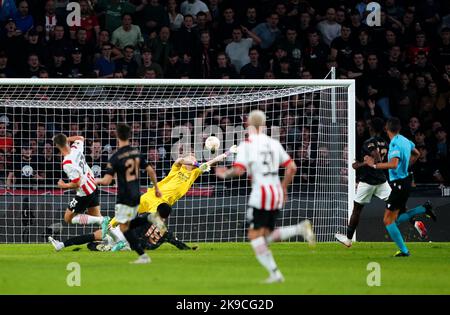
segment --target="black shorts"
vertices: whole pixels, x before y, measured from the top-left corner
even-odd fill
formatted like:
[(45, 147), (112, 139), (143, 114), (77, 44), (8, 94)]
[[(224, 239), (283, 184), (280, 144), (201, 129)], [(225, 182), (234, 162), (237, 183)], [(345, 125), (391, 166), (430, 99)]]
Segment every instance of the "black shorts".
[(93, 192), (93, 193), (87, 196), (77, 196), (75, 197), (69, 202), (68, 209), (75, 213), (83, 213), (86, 209), (94, 207), (99, 206), (99, 193), (97, 189)]
[(400, 214), (406, 211), (406, 204), (409, 198), (411, 187), (411, 178), (409, 175), (408, 177), (390, 182), (392, 190), (390, 195), (386, 203), (387, 204), (386, 209), (393, 211), (400, 210)]
[(279, 210), (270, 211), (257, 209), (253, 208), (249, 208), (247, 212), (247, 220), (248, 228), (253, 229), (265, 228), (269, 228), (269, 230), (273, 231), (275, 227), (276, 220), (279, 214)]

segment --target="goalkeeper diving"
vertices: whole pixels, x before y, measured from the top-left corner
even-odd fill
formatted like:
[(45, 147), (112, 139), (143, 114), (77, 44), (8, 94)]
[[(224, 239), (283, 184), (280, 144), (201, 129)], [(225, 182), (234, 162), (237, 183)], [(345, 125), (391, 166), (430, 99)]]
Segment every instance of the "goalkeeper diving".
[[(173, 205), (186, 194), (200, 175), (211, 170), (211, 166), (224, 160), (231, 154), (237, 154), (237, 146), (233, 145), (229, 150), (206, 162), (201, 164), (197, 161), (195, 155), (191, 153), (187, 154), (183, 157), (176, 160), (173, 164), (169, 173), (165, 178), (158, 182), (158, 187), (162, 194), (161, 198), (156, 196), (154, 187), (148, 189), (140, 198), (137, 217), (130, 222), (130, 229), (135, 229), (138, 234), (146, 234), (151, 243), (159, 245), (166, 240), (170, 242), (171, 237), (171, 233), (167, 231), (167, 227), (164, 221), (168, 217), (171, 212)], [(114, 217), (110, 222), (106, 240), (106, 246), (101, 246), (102, 250), (118, 251), (128, 247), (126, 240), (118, 227), (119, 223)], [(147, 216), (150, 216), (153, 225), (145, 228), (148, 221)], [(170, 237), (168, 238), (163, 236), (167, 233)]]

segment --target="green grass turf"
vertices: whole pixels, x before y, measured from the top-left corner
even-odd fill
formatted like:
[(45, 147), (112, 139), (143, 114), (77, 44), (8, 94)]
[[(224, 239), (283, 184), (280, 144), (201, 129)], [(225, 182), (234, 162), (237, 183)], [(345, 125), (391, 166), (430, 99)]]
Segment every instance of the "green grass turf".
[[(450, 243), (407, 243), (413, 256), (406, 258), (394, 258), (395, 247), (394, 243), (356, 243), (352, 248), (348, 249), (337, 243), (322, 243), (312, 250), (304, 243), (279, 243), (271, 246), (276, 260), (286, 279), (285, 283), (269, 285), (260, 284), (259, 281), (266, 277), (266, 271), (258, 264), (248, 243), (201, 243), (198, 251), (180, 251), (169, 245), (164, 245), (159, 250), (149, 252), (153, 263), (146, 265), (132, 265), (128, 262), (137, 258), (133, 252), (90, 252), (84, 245), (79, 252), (68, 249), (56, 253), (50, 245), (0, 245), (0, 294), (200, 294), (450, 294)], [(366, 270), (368, 262), (378, 262), (381, 267), (381, 287), (369, 287), (365, 282), (370, 271)], [(81, 287), (69, 287), (66, 283), (66, 278), (70, 273), (66, 269), (69, 262), (78, 262), (81, 267)]]

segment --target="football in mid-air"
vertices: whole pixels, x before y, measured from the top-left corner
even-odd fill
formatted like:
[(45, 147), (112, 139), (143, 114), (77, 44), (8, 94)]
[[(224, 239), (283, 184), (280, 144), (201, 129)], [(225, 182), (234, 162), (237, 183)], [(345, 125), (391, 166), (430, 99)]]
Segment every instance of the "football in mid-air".
[(207, 138), (205, 142), (205, 148), (210, 151), (212, 152), (210, 153), (215, 153), (218, 148), (220, 147), (220, 141), (217, 137), (213, 136), (211, 136)]

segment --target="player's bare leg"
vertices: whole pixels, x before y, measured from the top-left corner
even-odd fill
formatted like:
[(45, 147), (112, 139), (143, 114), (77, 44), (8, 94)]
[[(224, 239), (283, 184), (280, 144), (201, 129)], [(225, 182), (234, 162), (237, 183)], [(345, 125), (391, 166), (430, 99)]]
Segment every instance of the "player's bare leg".
[(278, 268), (276, 263), (273, 257), (272, 253), (268, 247), (268, 244), (266, 240), (266, 236), (270, 235), (270, 230), (266, 228), (261, 228), (257, 229), (248, 229), (248, 237), (250, 241), (252, 247), (255, 253), (256, 257), (262, 266), (269, 272), (269, 277), (263, 282), (267, 283), (284, 282), (284, 278), (282, 274)]
[(347, 247), (351, 247), (352, 245), (352, 241), (356, 228), (358, 225), (360, 220), (360, 216), (362, 211), (365, 205), (354, 202), (354, 205), (347, 229), (347, 234), (345, 235), (337, 233), (335, 234), (335, 238), (341, 243)]
[(310, 220), (305, 220), (296, 225), (289, 226), (277, 228), (266, 237), (267, 243), (269, 244), (273, 242), (277, 242), (285, 240), (295, 236), (300, 235), (308, 242), (311, 247), (315, 246), (315, 237)]

